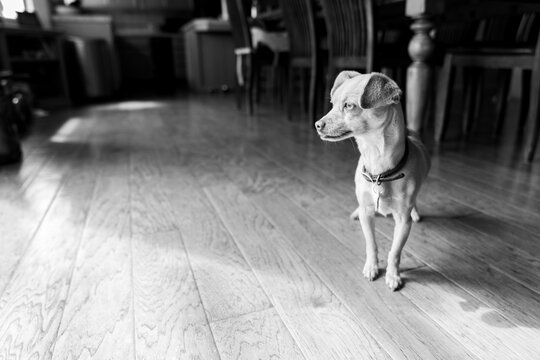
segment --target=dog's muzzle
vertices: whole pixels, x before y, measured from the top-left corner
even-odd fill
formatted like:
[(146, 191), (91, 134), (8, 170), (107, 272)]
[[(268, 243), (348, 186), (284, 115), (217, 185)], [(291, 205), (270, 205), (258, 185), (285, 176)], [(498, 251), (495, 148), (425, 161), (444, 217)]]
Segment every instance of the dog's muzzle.
[(315, 123), (315, 127), (318, 133), (322, 140), (333, 141), (338, 141), (342, 140), (351, 136), (352, 132), (348, 130), (342, 129), (331, 129), (328, 131), (326, 119), (324, 116), (323, 118), (319, 120)]

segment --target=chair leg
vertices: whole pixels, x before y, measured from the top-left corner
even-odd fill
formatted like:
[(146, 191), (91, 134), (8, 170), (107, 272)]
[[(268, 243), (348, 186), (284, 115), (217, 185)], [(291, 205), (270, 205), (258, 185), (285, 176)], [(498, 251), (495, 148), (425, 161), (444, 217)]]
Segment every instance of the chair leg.
[(464, 114), (462, 122), (462, 133), (464, 137), (467, 137), (472, 127), (472, 121), (477, 115), (478, 109), (477, 105), (479, 102), (479, 98), (481, 98), (481, 86), (479, 86), (480, 80), (479, 76), (475, 73), (479, 69), (464, 69), (463, 75), (464, 79), (464, 83), (466, 84), (464, 96), (465, 101), (464, 108)]
[(467, 129), (467, 134), (471, 133), (475, 129), (477, 124), (480, 117), (481, 108), (484, 90), (484, 72), (479, 72), (476, 76), (475, 82), (474, 97), (474, 104), (471, 121), (469, 122), (469, 126)]
[(306, 89), (308, 86), (306, 83), (306, 68), (301, 68), (299, 69), (300, 75), (300, 106), (303, 112), (307, 112), (307, 99), (308, 95)]
[(509, 92), (512, 70), (506, 69), (502, 70), (499, 70), (498, 89), (497, 95), (496, 116), (495, 124), (493, 133), (494, 137), (498, 137), (500, 135), (506, 111), (506, 107), (508, 100), (508, 92)]
[(317, 112), (316, 110), (317, 106), (316, 99), (320, 82), (317, 76), (319, 72), (316, 64), (310, 68), (309, 96), (308, 111), (309, 121), (314, 123), (317, 119), (316, 118)]
[(243, 73), (242, 59), (241, 55), (237, 54), (236, 57), (236, 86), (235, 90), (236, 100), (236, 106), (239, 111), (242, 107), (242, 93), (244, 85), (243, 82), (243, 78), (242, 71)]
[(247, 104), (248, 112), (249, 115), (253, 115), (253, 111), (254, 103), (253, 105), (254, 93), (254, 82), (253, 69), (254, 61), (252, 53), (246, 56), (246, 77), (245, 81), (246, 85), (246, 89), (245, 96)]
[(271, 90), (272, 98), (274, 104), (278, 103), (279, 99), (278, 96), (279, 96), (278, 92), (279, 84), (279, 74), (278, 70), (277, 65), (272, 64), (272, 65), (270, 69), (270, 78), (268, 82)]
[(447, 122), (448, 105), (450, 101), (452, 85), (453, 85), (453, 56), (449, 54), (445, 56), (443, 67), (441, 71), (438, 83), (438, 88), (435, 107), (435, 132), (434, 137), (435, 143), (440, 143), (443, 137)]
[(294, 68), (290, 65), (288, 69), (287, 80), (287, 89), (286, 100), (287, 114), (287, 118), (288, 120), (292, 120), (292, 106), (293, 104), (292, 97), (294, 93)]
[(253, 93), (254, 101), (255, 105), (260, 103), (261, 81), (261, 77), (262, 67), (258, 66), (257, 62), (255, 61), (254, 60), (253, 69)]
[(523, 70), (521, 77), (521, 95), (520, 110), (518, 128), (518, 137), (522, 135), (524, 131), (524, 127), (526, 124), (527, 117), (529, 109), (530, 96), (531, 86), (531, 76), (532, 78), (531, 70)]
[(330, 111), (331, 105), (330, 101), (329, 100), (331, 89), (333, 85), (334, 80), (337, 75), (337, 71), (336, 68), (329, 64), (327, 72), (326, 83), (325, 82), (324, 105), (324, 111), (325, 113), (329, 111)]
[(534, 158), (535, 153), (538, 143), (538, 139), (540, 127), (540, 62), (537, 61), (534, 66), (532, 73), (530, 96), (530, 104), (528, 117), (527, 136), (525, 151), (525, 162), (532, 162)]

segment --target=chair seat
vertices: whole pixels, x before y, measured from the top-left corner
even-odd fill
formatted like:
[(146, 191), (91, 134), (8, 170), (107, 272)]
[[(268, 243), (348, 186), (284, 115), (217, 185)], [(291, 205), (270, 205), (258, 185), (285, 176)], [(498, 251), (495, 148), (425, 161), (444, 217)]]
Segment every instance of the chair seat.
[(305, 68), (311, 67), (313, 61), (311, 57), (299, 57), (297, 56), (290, 59), (290, 62), (293, 67), (307, 67)]
[(342, 56), (344, 57), (339, 57), (333, 58), (333, 61), (334, 65), (340, 68), (359, 69), (366, 69), (367, 59), (366, 57), (351, 56), (349, 57)]
[(252, 38), (253, 47), (256, 48), (261, 44), (265, 45), (273, 51), (278, 53), (281, 52), (289, 52), (290, 46), (288, 34), (287, 32), (272, 32), (266, 31), (260, 28), (254, 27), (250, 29)]
[(447, 52), (455, 54), (480, 55), (533, 55), (535, 50), (531, 47), (458, 47), (456, 48), (452, 48), (447, 50)]
[(468, 48), (459, 48), (449, 49), (446, 53), (452, 57), (452, 64), (456, 66), (465, 66), (489, 68), (495, 69), (510, 68), (532, 69), (534, 57), (534, 49), (525, 47), (490, 47)]

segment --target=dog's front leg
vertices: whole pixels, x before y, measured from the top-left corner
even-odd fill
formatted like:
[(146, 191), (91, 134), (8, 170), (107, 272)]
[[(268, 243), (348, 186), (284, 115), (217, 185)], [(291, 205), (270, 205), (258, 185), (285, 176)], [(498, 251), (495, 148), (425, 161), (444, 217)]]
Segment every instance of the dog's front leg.
[(388, 257), (388, 262), (386, 272), (386, 284), (394, 291), (398, 289), (402, 285), (402, 281), (399, 272), (400, 259), (402, 250), (408, 238), (411, 227), (411, 220), (410, 215), (405, 216), (402, 214), (394, 214), (395, 225), (392, 245)]
[(375, 239), (374, 223), (375, 217), (375, 212), (373, 206), (366, 206), (360, 205), (358, 209), (358, 215), (366, 245), (366, 260), (363, 272), (364, 277), (372, 281), (378, 276), (378, 262), (377, 247)]

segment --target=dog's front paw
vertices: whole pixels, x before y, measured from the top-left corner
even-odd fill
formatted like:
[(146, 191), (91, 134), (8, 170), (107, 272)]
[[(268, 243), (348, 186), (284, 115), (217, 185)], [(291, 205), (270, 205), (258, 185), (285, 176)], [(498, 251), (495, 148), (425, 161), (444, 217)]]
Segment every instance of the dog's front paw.
[(363, 273), (364, 277), (371, 281), (375, 280), (377, 278), (379, 271), (377, 264), (377, 262), (374, 263), (369, 261), (365, 264), (363, 271)]
[(399, 289), (402, 285), (402, 280), (398, 273), (394, 271), (388, 271), (387, 269), (387, 272), (385, 276), (385, 280), (388, 287), (393, 291), (395, 291)]

